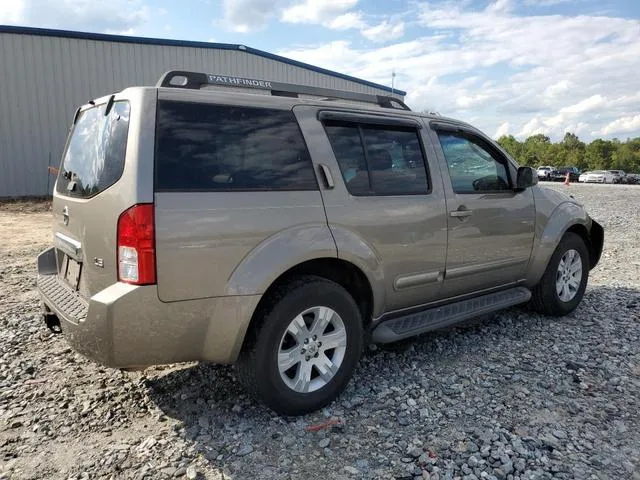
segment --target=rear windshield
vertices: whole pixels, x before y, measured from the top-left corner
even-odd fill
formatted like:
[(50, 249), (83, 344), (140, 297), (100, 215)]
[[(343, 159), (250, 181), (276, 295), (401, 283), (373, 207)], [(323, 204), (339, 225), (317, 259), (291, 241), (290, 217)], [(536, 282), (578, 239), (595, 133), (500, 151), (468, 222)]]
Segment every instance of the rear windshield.
[(156, 139), (156, 190), (161, 191), (251, 191), (314, 190), (318, 188), (310, 157), (293, 112), (260, 108), (203, 104), (169, 101), (159, 101)]
[(130, 106), (128, 101), (116, 101), (107, 115), (105, 113), (108, 105), (104, 104), (82, 111), (73, 128), (62, 162), (56, 186), (57, 192), (65, 195), (84, 198), (92, 197), (112, 185), (121, 177), (124, 168), (129, 122)]

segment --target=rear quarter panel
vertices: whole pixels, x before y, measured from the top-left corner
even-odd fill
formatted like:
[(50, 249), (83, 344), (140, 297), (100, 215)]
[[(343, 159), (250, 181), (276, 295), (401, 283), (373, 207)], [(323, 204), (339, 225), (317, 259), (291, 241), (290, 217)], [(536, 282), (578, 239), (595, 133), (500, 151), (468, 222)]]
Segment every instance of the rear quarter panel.
[(298, 192), (160, 192), (156, 194), (156, 243), (159, 298), (165, 302), (230, 295), (263, 294), (272, 279), (297, 263), (314, 258), (336, 255), (335, 244), (328, 229), (319, 190)]

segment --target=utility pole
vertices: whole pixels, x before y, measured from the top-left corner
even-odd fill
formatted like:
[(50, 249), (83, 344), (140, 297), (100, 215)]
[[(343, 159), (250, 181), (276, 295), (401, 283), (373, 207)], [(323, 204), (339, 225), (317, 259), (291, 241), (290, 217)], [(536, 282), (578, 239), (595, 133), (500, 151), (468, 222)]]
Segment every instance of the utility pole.
[(396, 74), (394, 68), (392, 71), (392, 86), (391, 88), (392, 92), (390, 93), (394, 94), (395, 86), (395, 80)]

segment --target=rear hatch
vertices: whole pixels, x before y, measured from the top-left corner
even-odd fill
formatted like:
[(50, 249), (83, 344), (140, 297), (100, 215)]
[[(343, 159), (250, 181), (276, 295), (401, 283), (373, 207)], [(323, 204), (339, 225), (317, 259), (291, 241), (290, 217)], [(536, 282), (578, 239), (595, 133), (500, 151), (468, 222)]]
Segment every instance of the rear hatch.
[(131, 108), (129, 100), (117, 100), (112, 96), (80, 108), (70, 132), (56, 183), (52, 207), (54, 216), (54, 238), (59, 279), (69, 287), (87, 298), (117, 281), (116, 252), (117, 218), (123, 210), (123, 195), (128, 189), (120, 187), (125, 169)]

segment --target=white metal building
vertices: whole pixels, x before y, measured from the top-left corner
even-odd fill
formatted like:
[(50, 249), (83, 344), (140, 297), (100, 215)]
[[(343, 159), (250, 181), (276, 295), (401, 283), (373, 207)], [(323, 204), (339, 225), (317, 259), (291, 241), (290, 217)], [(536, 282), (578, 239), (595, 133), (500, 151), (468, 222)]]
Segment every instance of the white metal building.
[(144, 38), (0, 25), (0, 198), (50, 195), (55, 178), (48, 172), (48, 166), (58, 167), (72, 116), (76, 108), (91, 99), (136, 85), (154, 85), (163, 72), (173, 69), (199, 71), (374, 94), (393, 95), (403, 99), (405, 92), (299, 62), (241, 45)]

